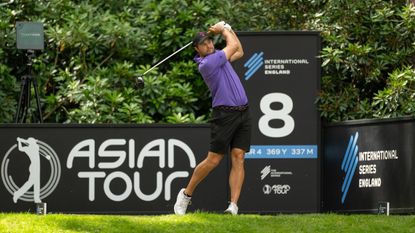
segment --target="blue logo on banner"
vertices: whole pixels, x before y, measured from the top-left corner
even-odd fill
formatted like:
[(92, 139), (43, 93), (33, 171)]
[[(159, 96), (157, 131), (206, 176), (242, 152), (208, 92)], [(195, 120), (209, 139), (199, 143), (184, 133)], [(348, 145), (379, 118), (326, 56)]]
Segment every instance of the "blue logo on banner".
[(359, 135), (357, 131), (353, 137), (353, 134), (350, 138), (348, 146), (341, 165), (341, 169), (346, 173), (345, 176), (342, 186), (341, 190), (342, 194), (342, 198), (341, 199), (343, 205), (347, 195), (352, 179), (355, 173), (356, 168), (358, 164), (358, 155), (357, 157), (358, 151), (357, 140)]
[(252, 76), (263, 64), (263, 52), (259, 52), (261, 53), (256, 53), (250, 57), (248, 61), (243, 66), (248, 68), (244, 76), (245, 80), (247, 80), (252, 77)]

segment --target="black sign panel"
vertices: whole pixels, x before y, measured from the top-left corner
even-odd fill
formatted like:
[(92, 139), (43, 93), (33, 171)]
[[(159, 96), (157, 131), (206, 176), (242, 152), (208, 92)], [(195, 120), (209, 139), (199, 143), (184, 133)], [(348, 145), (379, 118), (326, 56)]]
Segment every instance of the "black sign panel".
[(326, 210), (330, 211), (353, 212), (377, 212), (379, 203), (389, 202), (390, 212), (415, 212), (415, 170), (415, 161), (414, 157), (415, 151), (415, 119), (393, 119), (391, 120), (369, 120), (355, 121), (336, 124), (326, 127), (324, 135), (324, 168), (325, 172), (324, 177), (325, 188), (324, 197)]
[[(47, 212), (88, 213), (173, 213), (173, 207), (178, 191), (187, 184), (195, 166), (204, 159), (208, 151), (210, 130), (207, 125), (177, 126), (143, 125), (46, 125), (4, 125), (0, 127), (0, 151), (1, 173), (0, 197), (2, 201), (0, 211), (33, 211), (35, 207), (34, 202), (47, 202)], [(193, 202), (188, 211), (198, 209), (212, 211), (222, 211), (226, 208), (228, 199), (227, 182), (227, 163), (223, 162), (199, 185), (194, 195)]]
[(320, 38), (318, 32), (270, 32), (268, 33), (238, 33), (239, 37), (244, 49), (244, 57), (235, 63), (234, 66), (247, 92), (252, 119), (253, 126), (251, 151), (246, 155), (246, 177), (239, 205), (242, 212), (318, 212), (320, 207), (320, 168), (319, 164), (320, 120), (315, 102), (320, 84), (320, 61), (318, 57), (320, 49)]

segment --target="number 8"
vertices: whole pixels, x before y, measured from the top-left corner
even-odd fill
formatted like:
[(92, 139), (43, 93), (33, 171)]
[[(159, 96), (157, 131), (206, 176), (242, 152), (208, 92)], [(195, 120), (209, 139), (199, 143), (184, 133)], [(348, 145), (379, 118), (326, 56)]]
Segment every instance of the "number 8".
[[(282, 93), (271, 93), (266, 95), (261, 99), (260, 104), (260, 108), (264, 115), (260, 118), (258, 123), (259, 129), (265, 136), (278, 138), (280, 137), (284, 137), (292, 133), (294, 129), (295, 123), (293, 118), (289, 114), (293, 108), (293, 102), (291, 98), (287, 95)], [(273, 128), (269, 126), (269, 122), (274, 119), (278, 119), (284, 121), (284, 126), (280, 128)], [(280, 102), (282, 105), (282, 109), (276, 110), (271, 109), (271, 104), (275, 102)]]

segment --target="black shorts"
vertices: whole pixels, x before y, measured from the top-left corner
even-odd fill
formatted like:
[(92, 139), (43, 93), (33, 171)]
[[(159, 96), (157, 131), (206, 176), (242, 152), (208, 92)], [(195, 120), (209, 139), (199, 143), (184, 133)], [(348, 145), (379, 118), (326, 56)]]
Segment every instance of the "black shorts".
[(250, 150), (251, 132), (251, 120), (249, 112), (249, 108), (242, 111), (238, 110), (226, 110), (214, 108), (212, 112), (211, 127), (211, 134), (210, 151), (215, 153), (222, 154), (226, 154), (230, 149), (237, 148), (244, 150), (246, 152)]

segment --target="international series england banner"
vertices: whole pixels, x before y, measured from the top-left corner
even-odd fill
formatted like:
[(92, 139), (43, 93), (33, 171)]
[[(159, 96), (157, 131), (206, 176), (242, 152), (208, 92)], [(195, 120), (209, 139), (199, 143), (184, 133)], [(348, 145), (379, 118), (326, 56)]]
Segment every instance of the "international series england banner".
[(238, 34), (244, 50), (244, 57), (233, 65), (247, 91), (253, 126), (251, 151), (246, 155), (246, 178), (239, 205), (241, 210), (247, 212), (315, 212), (320, 210), (320, 119), (315, 103), (320, 85), (320, 73), (321, 67), (319, 58), (320, 44), (320, 38), (317, 32), (264, 32), (260, 33), (242, 33)]
[(415, 161), (414, 157), (415, 151), (415, 117), (409, 117), (403, 118), (358, 120), (335, 123), (325, 126), (324, 135), (325, 140), (324, 147), (324, 167), (325, 173), (324, 180), (325, 186), (323, 195), (325, 202), (325, 210), (333, 212), (342, 212), (377, 213), (381, 205), (388, 204), (391, 213), (415, 213)]

